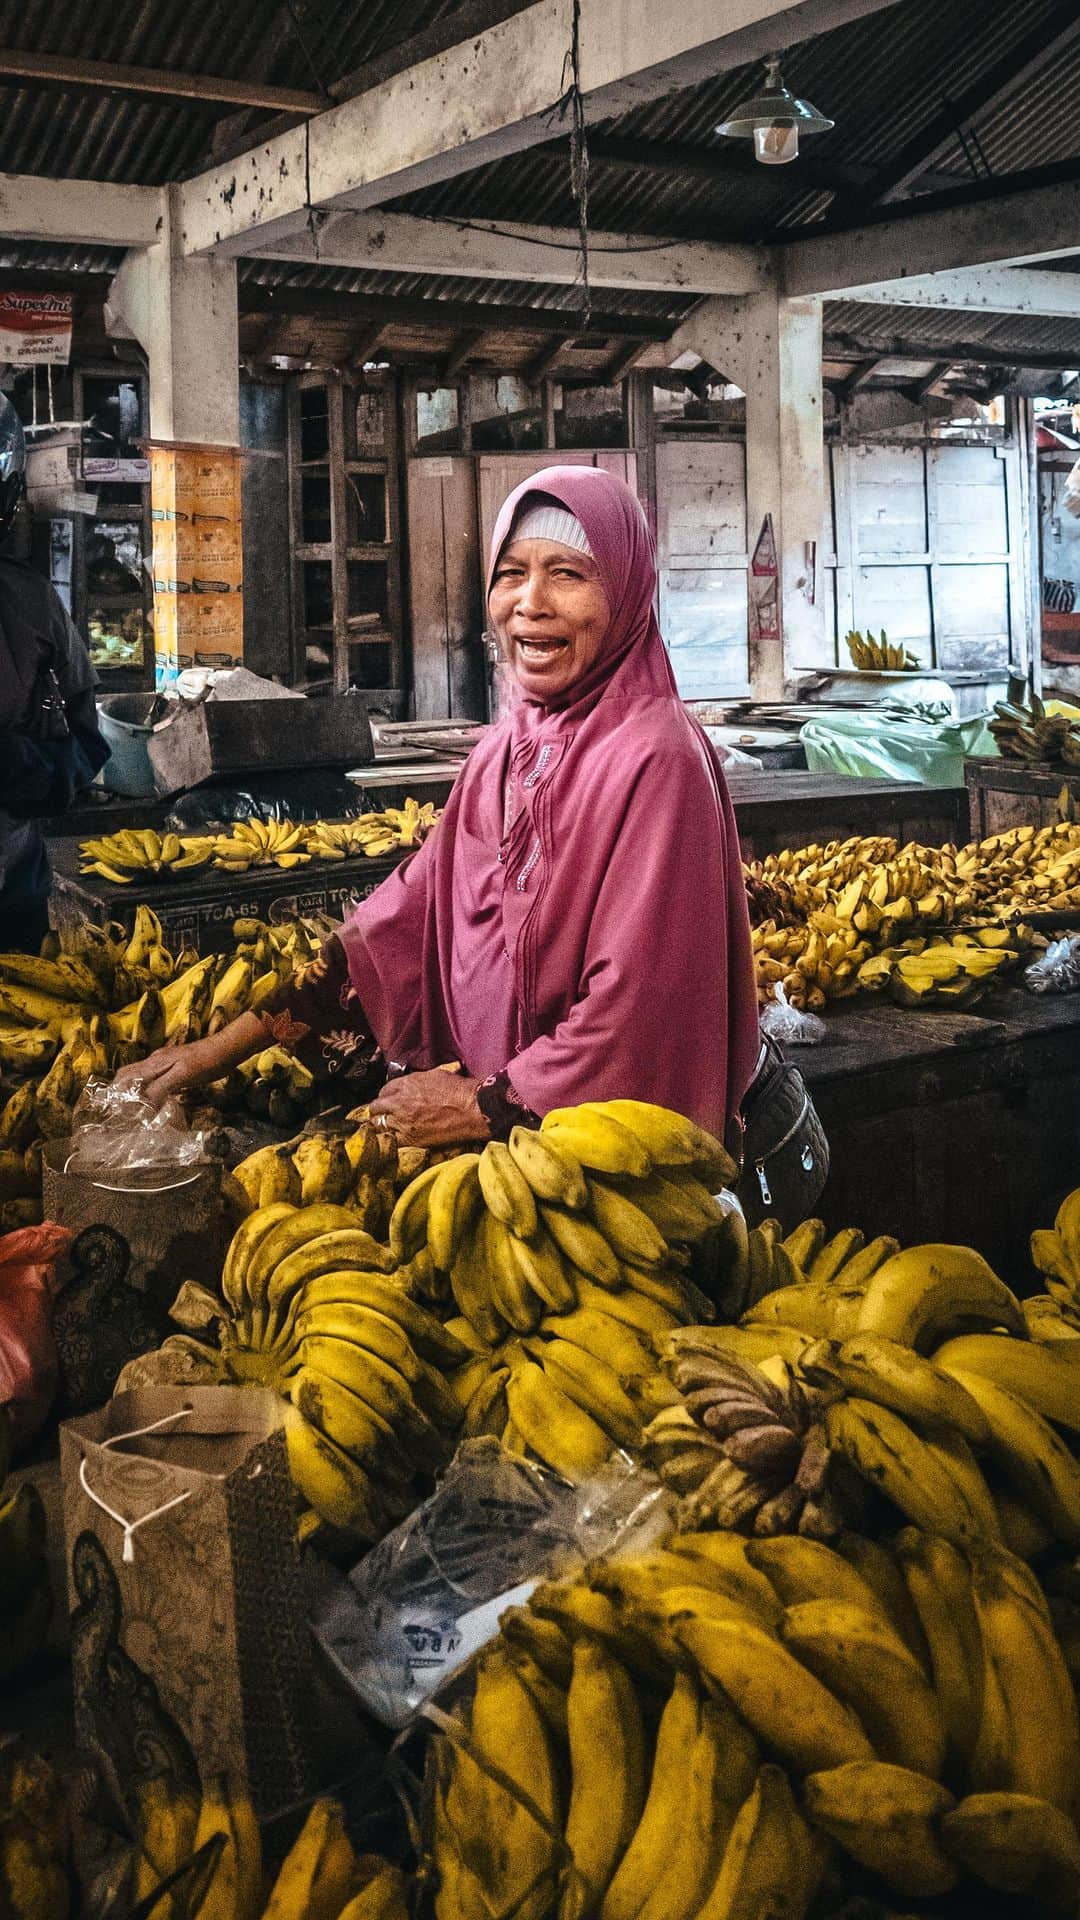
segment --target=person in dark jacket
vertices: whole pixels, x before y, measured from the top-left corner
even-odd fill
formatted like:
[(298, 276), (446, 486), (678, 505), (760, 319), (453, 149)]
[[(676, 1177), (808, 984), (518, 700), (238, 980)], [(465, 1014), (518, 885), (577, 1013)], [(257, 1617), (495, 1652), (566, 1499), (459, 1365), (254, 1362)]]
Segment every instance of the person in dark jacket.
[[(65, 812), (110, 756), (100, 732), (94, 695), (95, 677), (87, 649), (51, 584), (24, 563), (6, 556), (0, 546), (0, 951), (37, 952), (48, 928), (49, 864), (38, 819)], [(8, 397), (0, 395), (0, 543), (9, 531), (25, 488), (26, 448), (22, 425)]]

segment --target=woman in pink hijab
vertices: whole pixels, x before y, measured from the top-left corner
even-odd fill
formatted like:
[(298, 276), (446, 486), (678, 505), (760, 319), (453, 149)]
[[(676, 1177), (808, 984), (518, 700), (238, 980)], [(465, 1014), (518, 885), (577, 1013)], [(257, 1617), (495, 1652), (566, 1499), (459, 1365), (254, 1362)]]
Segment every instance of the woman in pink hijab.
[(495, 526), (488, 579), (488, 609), (517, 692), (510, 717), (484, 734), (452, 791), (438, 829), (351, 915), (312, 978), (283, 991), (278, 1003), (185, 1050), (155, 1056), (138, 1070), (152, 1099), (219, 1074), (273, 1037), (295, 1044), (318, 1037), (329, 1065), (334, 1051), (368, 1062), (361, 1034), (371, 1035), (392, 1074), (371, 1107), (403, 1140), (422, 1145), (504, 1135), (515, 1122), (585, 1100), (630, 1096), (678, 1109), (721, 1136), (738, 1109), (758, 1061), (759, 1033), (748, 920), (734, 817), (718, 759), (679, 699), (654, 612), (656, 568), (641, 508), (626, 485), (603, 470), (566, 465), (542, 470), (509, 495)]

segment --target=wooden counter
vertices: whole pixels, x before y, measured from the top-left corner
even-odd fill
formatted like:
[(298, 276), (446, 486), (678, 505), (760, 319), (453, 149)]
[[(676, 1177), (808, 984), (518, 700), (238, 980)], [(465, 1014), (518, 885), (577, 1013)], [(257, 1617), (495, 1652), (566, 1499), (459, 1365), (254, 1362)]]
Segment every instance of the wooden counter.
[(934, 845), (964, 842), (968, 837), (967, 797), (965, 788), (931, 788), (912, 783), (857, 779), (806, 771), (734, 772), (726, 776), (736, 815), (744, 860), (751, 861), (779, 849), (859, 836), (882, 835)]
[(1036, 997), (1015, 986), (999, 988), (970, 1013), (919, 1013), (876, 1002), (855, 1008), (836, 1007), (826, 1015), (827, 1039), (821, 1046), (791, 1050), (812, 1091), (830, 1142), (832, 1166), (819, 1210), (832, 1230), (847, 1225), (896, 1236), (903, 1244), (940, 1239), (976, 1246), (1009, 1283), (1028, 1293), (1039, 1288), (1027, 1247), (1032, 1229), (1050, 1225), (1062, 1197), (1080, 1183), (1080, 995)]

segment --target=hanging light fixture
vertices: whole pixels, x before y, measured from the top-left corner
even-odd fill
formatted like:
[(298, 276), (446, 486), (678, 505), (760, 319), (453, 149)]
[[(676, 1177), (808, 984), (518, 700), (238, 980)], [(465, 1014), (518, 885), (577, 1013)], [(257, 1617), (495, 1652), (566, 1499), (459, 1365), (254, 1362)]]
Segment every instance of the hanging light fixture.
[(753, 138), (755, 158), (764, 165), (787, 164), (798, 157), (800, 132), (810, 134), (828, 131), (836, 124), (821, 114), (807, 102), (796, 97), (785, 85), (781, 76), (779, 55), (767, 57), (764, 85), (714, 130), (727, 137)]

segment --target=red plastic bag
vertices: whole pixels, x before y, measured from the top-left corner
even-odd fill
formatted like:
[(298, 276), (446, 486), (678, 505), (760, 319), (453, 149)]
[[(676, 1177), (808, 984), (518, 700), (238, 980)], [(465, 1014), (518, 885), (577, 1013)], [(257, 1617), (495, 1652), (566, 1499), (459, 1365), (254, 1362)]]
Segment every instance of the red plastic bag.
[(71, 1241), (71, 1230), (49, 1223), (18, 1229), (0, 1238), (0, 1404), (7, 1404), (15, 1450), (26, 1444), (45, 1422), (57, 1388), (58, 1358), (52, 1328), (52, 1279), (55, 1260)]

